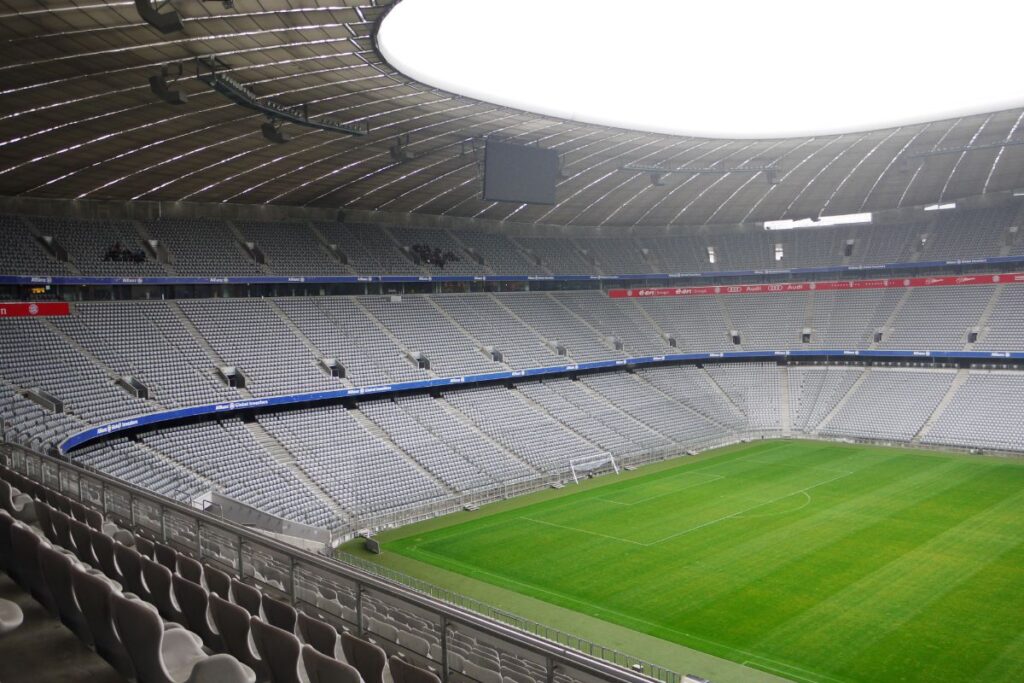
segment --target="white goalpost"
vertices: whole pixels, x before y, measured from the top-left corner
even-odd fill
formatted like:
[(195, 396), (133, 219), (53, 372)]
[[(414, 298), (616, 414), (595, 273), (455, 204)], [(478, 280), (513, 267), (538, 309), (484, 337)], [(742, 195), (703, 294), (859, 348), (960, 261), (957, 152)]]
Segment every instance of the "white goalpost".
[(602, 453), (597, 455), (569, 459), (570, 469), (575, 483), (579, 485), (579, 476), (585, 476), (589, 473), (602, 468), (610, 464), (616, 475), (619, 474), (620, 470), (613, 456), (609, 453)]

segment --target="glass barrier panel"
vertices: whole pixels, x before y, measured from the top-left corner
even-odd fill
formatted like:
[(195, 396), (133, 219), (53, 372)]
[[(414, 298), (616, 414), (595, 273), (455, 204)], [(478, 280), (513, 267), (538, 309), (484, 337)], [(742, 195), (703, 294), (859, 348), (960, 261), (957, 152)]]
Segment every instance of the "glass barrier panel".
[(374, 589), (365, 589), (362, 594), (361, 605), (364, 631), (390, 654), (400, 654), (412, 663), (438, 671), (442, 665), (442, 629), (439, 615), (415, 605), (410, 602)]
[(59, 476), (61, 484), (60, 491), (65, 495), (76, 500), (80, 500), (81, 496), (79, 485), (79, 476), (78, 472), (69, 468), (60, 468), (59, 472)]
[(237, 575), (241, 575), (240, 558), (240, 549), (239, 538), (235, 535), (218, 527), (207, 524), (199, 523), (199, 538), (200, 560), (218, 566), (229, 572)]
[(251, 580), (257, 587), (273, 589), (288, 596), (292, 596), (291, 573), (291, 561), (289, 556), (271, 549), (260, 544), (243, 539), (241, 548), (242, 568), (242, 577)]
[(103, 483), (86, 475), (81, 475), (79, 481), (82, 503), (92, 508), (101, 512), (105, 512), (104, 506), (103, 489)]
[(59, 467), (55, 461), (46, 460), (41, 462), (42, 472), (42, 483), (55, 491), (60, 492), (61, 490), (60, 484)]
[(327, 574), (317, 568), (298, 562), (294, 569), (294, 586), (296, 607), (331, 624), (337, 629), (358, 633), (359, 627), (357, 612), (358, 590), (357, 583), (337, 575)]
[(544, 683), (548, 680), (548, 667), (546, 658), (542, 655), (504, 640), (487, 635), (478, 629), (460, 624), (451, 624), (447, 630), (448, 664), (449, 683), (488, 683), (510, 679), (527, 682)]
[(184, 552), (191, 557), (199, 557), (199, 547), (197, 523), (195, 519), (173, 510), (167, 509), (164, 514), (164, 522), (165, 542), (180, 552)]
[(162, 511), (160, 505), (139, 497), (133, 497), (131, 502), (136, 530), (141, 532), (144, 536), (156, 540), (163, 541)]

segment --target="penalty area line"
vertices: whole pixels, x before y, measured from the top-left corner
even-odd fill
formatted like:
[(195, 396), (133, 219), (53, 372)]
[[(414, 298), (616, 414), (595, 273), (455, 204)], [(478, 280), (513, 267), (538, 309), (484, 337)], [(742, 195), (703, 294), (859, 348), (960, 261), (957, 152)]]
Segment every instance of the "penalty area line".
[[(776, 673), (783, 674), (787, 677), (805, 683), (818, 683), (822, 680), (829, 681), (836, 683), (844, 683), (841, 679), (837, 679), (821, 673), (805, 669), (773, 660), (756, 654), (754, 659), (748, 659), (743, 661), (740, 665), (766, 670), (772, 673)], [(798, 672), (812, 676), (808, 677), (793, 672)], [(765, 662), (771, 662), (767, 665)]]
[(668, 540), (676, 538), (729, 519), (735, 518), (747, 512), (784, 499), (800, 493), (804, 493), (818, 487), (838, 480), (848, 476), (854, 473), (850, 472), (802, 489), (757, 504), (733, 513), (706, 522), (670, 535), (644, 545), (656, 545)]
[(643, 543), (629, 539), (626, 539), (614, 536), (568, 526), (527, 517), (519, 517), (519, 519), (558, 528), (577, 533), (587, 534), (600, 537), (611, 540), (623, 542), (645, 547), (651, 544)]
[(631, 507), (637, 505), (666, 496), (673, 495), (679, 492), (726, 478), (722, 475), (698, 472), (687, 473), (691, 476), (698, 476), (696, 475), (711, 477), (711, 479), (704, 481), (693, 482), (689, 484), (665, 493), (657, 494), (629, 503), (598, 496), (594, 499), (623, 506), (627, 506)]

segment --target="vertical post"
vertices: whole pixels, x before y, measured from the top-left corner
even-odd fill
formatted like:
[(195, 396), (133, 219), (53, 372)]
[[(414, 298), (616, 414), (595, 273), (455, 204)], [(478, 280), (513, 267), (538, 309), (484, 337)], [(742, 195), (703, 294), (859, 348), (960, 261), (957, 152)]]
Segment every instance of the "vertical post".
[(447, 616), (442, 613), (440, 622), (441, 630), (441, 660), (442, 682), (447, 683), (449, 679), (449, 672), (447, 648), (448, 631), (447, 633), (448, 621)]
[(296, 605), (295, 569), (295, 559), (293, 555), (289, 554), (289, 570), (290, 592), (292, 605)]
[(362, 616), (362, 599), (363, 590), (362, 583), (358, 582), (356, 584), (356, 610), (357, 632), (360, 637), (364, 636)]
[(238, 545), (237, 544), (238, 550), (238, 572), (239, 580), (244, 580), (244, 560), (243, 549), (242, 547), (244, 542), (241, 536), (236, 536)]

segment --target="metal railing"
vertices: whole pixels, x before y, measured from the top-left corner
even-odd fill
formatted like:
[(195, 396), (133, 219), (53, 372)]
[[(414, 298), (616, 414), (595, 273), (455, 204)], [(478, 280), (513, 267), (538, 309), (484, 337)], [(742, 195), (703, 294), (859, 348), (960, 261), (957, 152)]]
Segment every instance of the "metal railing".
[[(374, 532), (394, 528), (437, 517), (464, 509), (469, 506), (479, 507), (491, 503), (537, 492), (553, 486), (572, 482), (570, 472), (566, 470), (526, 480), (508, 483), (478, 491), (465, 493), (429, 503), (354, 518), (350, 524), (336, 530), (334, 538), (339, 541), (349, 540), (365, 529)], [(618, 462), (621, 467), (639, 466), (680, 456), (680, 446), (673, 446), (654, 450), (627, 457), (619, 458)], [(696, 451), (727, 445), (737, 440), (740, 435), (732, 435), (725, 437), (712, 439), (692, 445)], [(610, 467), (602, 470), (594, 470), (597, 474), (612, 471)]]
[(515, 660), (517, 666), (529, 670), (537, 682), (579, 683), (681, 683), (682, 677), (674, 671), (498, 609), (475, 600), (347, 555), (343, 561), (303, 551), (199, 510), (134, 487), (92, 470), (5, 442), (0, 449), (12, 469), (100, 512), (116, 523), (150, 539), (160, 541), (196, 559), (225, 570), (271, 594), (289, 599), (298, 607), (340, 628), (374, 640), (391, 653), (400, 652), (413, 663), (434, 668), (446, 683), (481, 683), (460, 653), (476, 646)]

